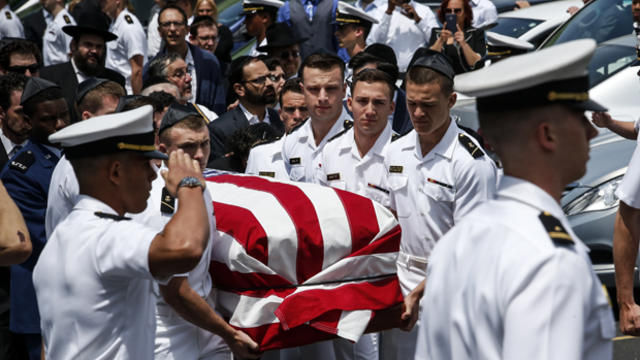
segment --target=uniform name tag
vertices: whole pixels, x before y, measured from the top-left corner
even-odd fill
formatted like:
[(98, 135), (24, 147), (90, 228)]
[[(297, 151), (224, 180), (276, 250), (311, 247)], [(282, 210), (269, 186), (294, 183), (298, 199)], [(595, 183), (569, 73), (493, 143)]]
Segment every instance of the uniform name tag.
[(391, 165), (389, 168), (389, 172), (392, 173), (402, 173), (403, 171), (403, 166)]
[(260, 176), (264, 176), (271, 177), (275, 178), (275, 172), (261, 171), (260, 171), (258, 175)]
[(327, 174), (327, 181), (338, 180), (340, 180), (340, 173), (334, 173), (330, 174)]
[(301, 163), (301, 159), (298, 157), (296, 158), (291, 158), (289, 161), (290, 165), (299, 165)]

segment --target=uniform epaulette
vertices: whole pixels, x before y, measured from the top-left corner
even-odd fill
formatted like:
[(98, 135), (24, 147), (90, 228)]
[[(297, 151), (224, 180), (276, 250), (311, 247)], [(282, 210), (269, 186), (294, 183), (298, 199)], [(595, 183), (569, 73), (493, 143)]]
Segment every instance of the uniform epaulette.
[(10, 20), (12, 19), (12, 15), (11, 12), (7, 11), (5, 11), (5, 13), (6, 19)]
[(127, 220), (131, 220), (131, 218), (114, 214), (106, 213), (98, 211), (93, 214), (101, 218), (105, 218), (117, 221)]
[(302, 121), (302, 122), (291, 129), (290, 130), (287, 134), (290, 134), (296, 131), (304, 125), (308, 119), (308, 118)]
[(393, 133), (391, 137), (391, 142), (393, 142), (403, 137), (409, 133), (411, 131), (408, 131), (403, 134)]
[(343, 129), (347, 130), (353, 127), (353, 120), (347, 119), (345, 119), (343, 123)]
[(460, 133), (459, 132), (458, 137), (459, 141), (463, 146), (471, 155), (474, 159), (477, 159), (485, 155), (481, 148), (471, 141), (471, 140), (467, 135)]
[(10, 168), (15, 169), (23, 173), (26, 173), (30, 166), (35, 163), (35, 156), (31, 150), (27, 150), (18, 154), (10, 163), (9, 166)]
[(64, 20), (66, 24), (71, 24), (71, 21), (68, 15), (63, 15), (63, 20)]
[(539, 218), (548, 234), (553, 241), (557, 244), (564, 245), (569, 245), (574, 243), (574, 241), (570, 235), (567, 232), (559, 220), (546, 211), (540, 212)]
[(254, 148), (258, 146), (268, 144), (273, 143), (281, 139), (281, 137), (277, 137), (270, 140), (260, 140), (254, 144), (253, 144), (251, 148)]
[(130, 14), (129, 16), (128, 14), (124, 16), (125, 20), (128, 24), (133, 24), (133, 21), (131, 17), (130, 18)]
[(175, 197), (171, 196), (167, 188), (165, 186), (162, 190), (161, 196), (160, 209), (161, 213), (166, 214), (173, 214), (175, 210)]

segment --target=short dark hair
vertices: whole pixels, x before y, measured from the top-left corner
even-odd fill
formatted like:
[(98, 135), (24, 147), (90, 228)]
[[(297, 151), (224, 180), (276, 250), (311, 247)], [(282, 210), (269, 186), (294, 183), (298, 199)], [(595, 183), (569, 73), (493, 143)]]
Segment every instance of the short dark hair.
[(20, 91), (24, 90), (28, 77), (22, 74), (12, 73), (7, 73), (6, 75), (0, 76), (0, 107), (6, 112), (11, 106), (11, 93), (14, 91)]
[(230, 67), (229, 84), (232, 86), (237, 83), (241, 83), (244, 79), (244, 75), (243, 71), (246, 66), (251, 63), (257, 61), (262, 61), (256, 57), (248, 56), (242, 56), (232, 61)]
[(173, 103), (177, 101), (174, 96), (164, 91), (154, 91), (147, 96), (153, 102), (154, 112), (159, 112), (170, 106)]
[(199, 115), (193, 114), (194, 115), (189, 115), (179, 121), (171, 126), (164, 128), (158, 135), (160, 142), (170, 145), (169, 135), (171, 131), (170, 130), (174, 128), (184, 128), (195, 131), (199, 130), (203, 128), (207, 128), (207, 124), (203, 117)]
[(183, 18), (183, 23), (184, 21), (185, 26), (188, 25), (188, 18), (186, 12), (174, 2), (170, 3), (169, 3), (163, 7), (161, 9), (158, 13), (158, 21), (160, 21), (160, 17), (163, 12), (167, 10), (172, 9), (179, 11)]
[(106, 81), (86, 93), (78, 104), (76, 104), (79, 115), (84, 111), (88, 111), (95, 114), (102, 106), (102, 101), (105, 96), (114, 96), (118, 98), (126, 95), (126, 92), (121, 85), (113, 81)]
[(59, 87), (51, 87), (46, 89), (45, 89), (33, 96), (23, 103), (23, 112), (28, 116), (32, 116), (36, 111), (37, 105), (43, 102), (56, 100), (61, 99), (65, 100), (62, 91)]
[(159, 55), (150, 61), (147, 68), (147, 79), (144, 83), (143, 88), (162, 82), (168, 82), (167, 78), (168, 76), (167, 71), (167, 67), (178, 59), (183, 59), (180, 55), (174, 52), (170, 52), (168, 53)]
[(450, 95), (453, 91), (453, 87), (454, 85), (453, 80), (446, 77), (440, 73), (434, 70), (421, 66), (416, 66), (410, 68), (404, 80), (408, 83), (413, 83), (419, 85), (429, 84), (433, 83), (437, 83), (440, 87), (441, 91), (446, 95)]
[(367, 52), (360, 52), (352, 57), (348, 65), (354, 72), (368, 64), (375, 64), (376, 69), (380, 70), (384, 72), (392, 78), (395, 83), (399, 75), (399, 70), (397, 66), (393, 64), (389, 63), (378, 57)]
[(275, 70), (278, 66), (282, 68), (282, 64), (281, 63), (277, 58), (266, 55), (260, 55), (256, 57), (263, 61), (269, 70), (271, 71)]
[(342, 80), (344, 80), (345, 63), (342, 59), (335, 55), (327, 53), (315, 53), (305, 58), (301, 65), (300, 70), (300, 77), (304, 80), (303, 76), (305, 68), (312, 68), (324, 70), (330, 70), (335, 67), (339, 67)]
[(357, 83), (360, 82), (372, 83), (376, 82), (380, 82), (384, 83), (388, 86), (390, 99), (392, 100), (394, 95), (395, 87), (394, 83), (392, 79), (389, 75), (382, 71), (377, 69), (365, 69), (353, 77), (351, 88), (351, 94), (353, 95)]
[(10, 58), (12, 54), (16, 53), (26, 55), (33, 55), (40, 67), (42, 64), (42, 57), (40, 51), (35, 43), (25, 39), (14, 39), (0, 47), (0, 67), (5, 70), (9, 68), (10, 64)]
[(296, 77), (291, 79), (286, 80), (282, 87), (279, 98), (279, 103), (282, 108), (282, 98), (285, 93), (289, 92), (293, 92), (301, 94), (304, 94), (302, 87), (302, 81), (300, 78)]
[[(126, 99), (126, 97), (122, 98), (121, 97), (121, 101), (125, 101), (125, 103), (118, 112), (123, 112), (135, 109), (141, 107), (145, 105), (153, 105), (153, 100), (146, 96), (140, 95), (136, 95), (130, 99)], [(155, 107), (154, 110), (155, 112)]]
[(191, 36), (195, 37), (199, 34), (198, 33), (200, 27), (217, 27), (217, 23), (212, 17), (208, 16), (198, 16), (196, 17), (195, 17), (191, 25), (190, 26), (190, 32)]

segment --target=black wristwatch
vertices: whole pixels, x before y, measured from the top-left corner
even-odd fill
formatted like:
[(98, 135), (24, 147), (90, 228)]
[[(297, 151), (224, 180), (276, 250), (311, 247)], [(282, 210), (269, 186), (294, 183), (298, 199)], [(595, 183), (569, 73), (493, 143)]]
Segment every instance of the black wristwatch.
[(182, 179), (179, 183), (177, 187), (177, 189), (184, 187), (192, 188), (197, 187), (201, 187), (203, 192), (205, 189), (205, 185), (199, 180), (195, 177), (191, 176), (187, 176)]

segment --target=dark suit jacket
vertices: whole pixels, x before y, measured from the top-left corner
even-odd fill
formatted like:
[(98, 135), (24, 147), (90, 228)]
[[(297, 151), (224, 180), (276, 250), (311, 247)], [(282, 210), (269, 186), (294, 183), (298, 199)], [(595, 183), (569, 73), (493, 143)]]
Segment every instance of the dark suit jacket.
[[(209, 123), (208, 125), (210, 136), (211, 151), (209, 159), (208, 167), (212, 168), (215, 159), (222, 157), (231, 151), (227, 143), (229, 139), (235, 132), (249, 127), (249, 123), (240, 107), (239, 106), (234, 109), (221, 115), (219, 118)], [(280, 119), (277, 111), (267, 108), (271, 126), (278, 132), (278, 136), (284, 135), (284, 125)]]
[(403, 135), (407, 133), (413, 129), (413, 125), (410, 118), (406, 105), (406, 96), (405, 91), (399, 88), (396, 88), (396, 98), (395, 107), (392, 125), (392, 129), (398, 134)]
[[(45, 67), (40, 70), (40, 76), (57, 84), (61, 87), (65, 98), (67, 100), (72, 118), (71, 117), (72, 122), (80, 118), (75, 112), (75, 97), (78, 84), (77, 77), (70, 61), (68, 62)], [(108, 79), (118, 83), (124, 87), (125, 85), (125, 78), (114, 70), (105, 68), (97, 77)]]
[(3, 145), (1, 141), (0, 144), (0, 170), (8, 161), (8, 155), (6, 150)]
[(26, 39), (27, 39), (37, 44), (40, 50), (42, 50), (42, 41), (46, 27), (46, 23), (41, 9), (38, 9), (24, 18), (22, 21)]

